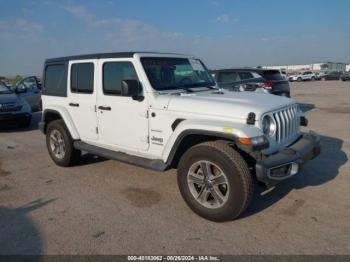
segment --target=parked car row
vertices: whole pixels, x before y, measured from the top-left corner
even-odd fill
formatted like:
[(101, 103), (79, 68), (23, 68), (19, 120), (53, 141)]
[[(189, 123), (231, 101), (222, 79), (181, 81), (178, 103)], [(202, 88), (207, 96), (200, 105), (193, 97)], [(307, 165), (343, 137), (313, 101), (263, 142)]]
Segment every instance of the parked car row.
[[(254, 92), (272, 94), (281, 96), (290, 97), (290, 87), (288, 81), (298, 81), (333, 80), (337, 80), (350, 81), (350, 73), (348, 72), (342, 73), (337, 71), (323, 72), (318, 72), (306, 71), (302, 73), (295, 73), (287, 76), (281, 71), (272, 69), (254, 68), (231, 68), (229, 69), (212, 70), (211, 73), (220, 88), (232, 91), (241, 92)], [(39, 78), (34, 76), (30, 76), (23, 79), (11, 87), (8, 82), (0, 81), (2, 90), (0, 94), (0, 107), (12, 103), (11, 97), (17, 96), (19, 100), (17, 101), (25, 101), (30, 107), (31, 112), (40, 111), (42, 110), (41, 90), (41, 82)], [(16, 119), (17, 112), (7, 108), (5, 113), (4, 109), (0, 110), (1, 115), (0, 119), (4, 119), (6, 114), (6, 119), (10, 119), (12, 115)], [(6, 89), (10, 90), (11, 96), (5, 96), (2, 94), (8, 93)], [(27, 126), (24, 124), (20, 121), (22, 126)], [(18, 109), (18, 107), (14, 107), (13, 110)]]
[(290, 82), (299, 81), (297, 82), (306, 81), (325, 80), (338, 80), (342, 79), (342, 76), (347, 74), (340, 71), (319, 72), (318, 72), (306, 71), (302, 73), (295, 73), (291, 74), (287, 77)]
[(258, 68), (235, 68), (231, 69), (214, 70), (211, 72), (219, 86), (221, 88), (227, 89), (235, 91), (251, 91), (255, 92), (266, 93), (283, 96), (290, 97), (290, 87), (288, 82), (282, 75), (279, 70), (266, 69)]

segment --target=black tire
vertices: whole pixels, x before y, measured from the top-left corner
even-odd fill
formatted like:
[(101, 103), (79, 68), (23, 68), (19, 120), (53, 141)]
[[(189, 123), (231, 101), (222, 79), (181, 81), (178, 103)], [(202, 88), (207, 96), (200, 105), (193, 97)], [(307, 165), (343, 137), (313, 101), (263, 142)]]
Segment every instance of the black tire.
[(290, 94), (288, 93), (281, 93), (280, 96), (286, 97), (290, 98)]
[(19, 127), (22, 128), (26, 128), (30, 127), (32, 118), (32, 116), (30, 116), (25, 120), (23, 120), (23, 121), (19, 123)]
[(297, 82), (301, 82), (302, 80), (302, 78), (300, 76), (298, 79), (297, 77)]
[(313, 78), (312, 76), (311, 81), (315, 81), (316, 80), (314, 76)]
[[(177, 178), (179, 189), (183, 198), (190, 208), (198, 215), (209, 220), (217, 222), (232, 220), (240, 216), (246, 209), (249, 205), (252, 199), (254, 191), (254, 186), (253, 179), (246, 162), (241, 155), (224, 141), (217, 141), (215, 142), (207, 142), (199, 144), (187, 150), (180, 160), (178, 167), (178, 171)], [(188, 176), (191, 166), (192, 166), (199, 161), (209, 161), (219, 167), (226, 176), (227, 180), (227, 184), (229, 189), (227, 198), (223, 204), (217, 208), (208, 208), (198, 202), (191, 192), (190, 186), (188, 180)], [(205, 198), (209, 199), (210, 197)]]
[[(74, 165), (75, 164), (79, 161), (81, 155), (81, 151), (74, 148), (73, 143), (73, 141), (67, 129), (63, 120), (54, 120), (48, 124), (46, 134), (46, 142), (48, 151), (52, 159), (57, 165), (65, 167)], [(53, 151), (50, 142), (50, 137), (53, 132), (58, 132), (61, 134), (64, 144), (64, 149), (65, 147), (64, 153), (63, 153), (61, 158), (57, 157)]]

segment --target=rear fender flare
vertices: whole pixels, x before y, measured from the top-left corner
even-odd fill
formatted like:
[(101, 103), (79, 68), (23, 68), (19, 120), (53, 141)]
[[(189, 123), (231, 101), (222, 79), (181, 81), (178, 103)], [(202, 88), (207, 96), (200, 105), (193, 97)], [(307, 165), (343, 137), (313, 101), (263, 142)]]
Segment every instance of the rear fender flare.
[(79, 132), (78, 132), (70, 115), (68, 111), (64, 107), (58, 106), (54, 106), (56, 107), (45, 108), (45, 109), (43, 112), (42, 121), (47, 125), (46, 121), (45, 123), (45, 118), (48, 113), (54, 113), (59, 115), (60, 117), (64, 122), (67, 128), (70, 133), (71, 137), (75, 140), (79, 140), (80, 138)]

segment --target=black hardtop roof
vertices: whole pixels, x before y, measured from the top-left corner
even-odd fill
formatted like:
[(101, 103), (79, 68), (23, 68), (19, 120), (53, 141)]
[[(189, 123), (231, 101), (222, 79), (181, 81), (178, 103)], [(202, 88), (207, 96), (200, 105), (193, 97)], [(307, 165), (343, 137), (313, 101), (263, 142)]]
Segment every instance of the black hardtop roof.
[(108, 58), (130, 58), (134, 56), (134, 54), (140, 53), (153, 54), (166, 54), (177, 55), (181, 55), (183, 54), (170, 53), (166, 53), (145, 51), (139, 51), (137, 52), (119, 52), (103, 53), (87, 54), (71, 56), (62, 57), (54, 58), (50, 58), (45, 61), (45, 63), (66, 62), (66, 61), (75, 60), (93, 59)]
[(212, 70), (210, 71), (217, 72), (231, 72), (235, 71), (240, 72), (260, 72), (271, 71), (275, 71), (276, 72), (280, 70), (276, 69), (262, 68), (244, 67), (239, 67), (241, 68), (236, 68), (218, 69)]

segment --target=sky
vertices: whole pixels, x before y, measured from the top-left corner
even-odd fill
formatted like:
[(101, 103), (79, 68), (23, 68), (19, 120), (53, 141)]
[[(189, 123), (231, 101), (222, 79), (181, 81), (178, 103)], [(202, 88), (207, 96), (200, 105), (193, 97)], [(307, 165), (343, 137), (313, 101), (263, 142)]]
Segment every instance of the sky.
[(55, 57), (91, 53), (129, 51), (154, 51), (184, 53), (198, 56), (211, 68), (219, 68), (245, 66), (299, 64), (308, 64), (316, 62), (330, 61), (350, 63), (350, 0), (246, 0), (242, 1), (230, 0), (77, 0), (0, 0), (0, 75), (11, 76), (19, 74), (24, 75), (41, 75), (44, 59)]

